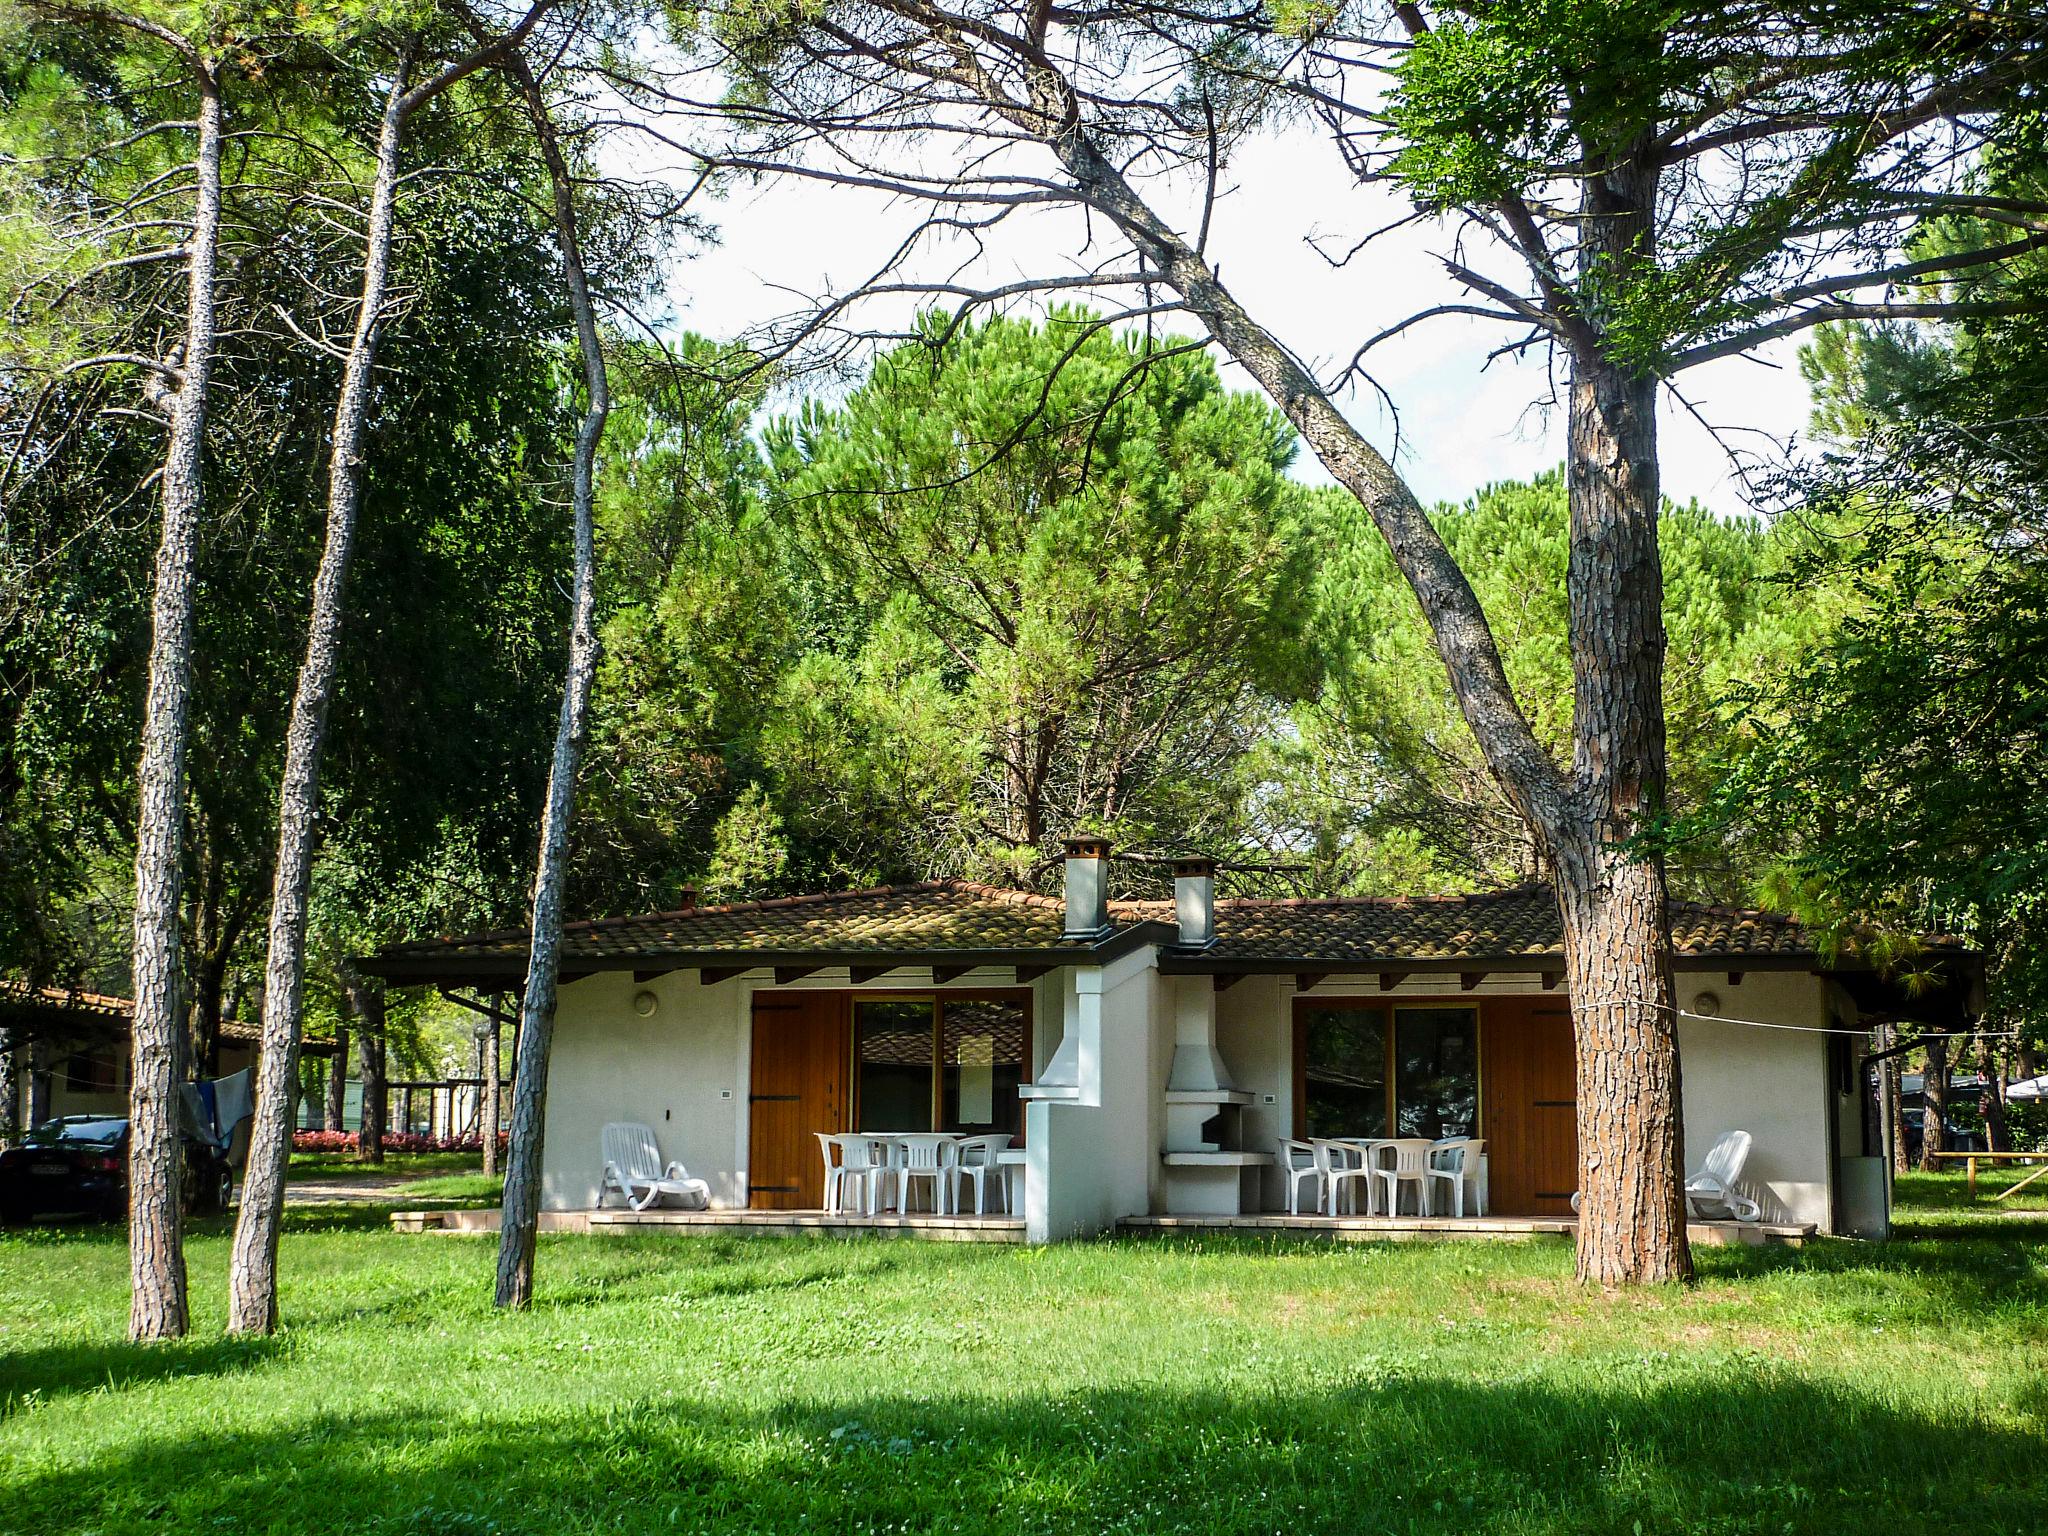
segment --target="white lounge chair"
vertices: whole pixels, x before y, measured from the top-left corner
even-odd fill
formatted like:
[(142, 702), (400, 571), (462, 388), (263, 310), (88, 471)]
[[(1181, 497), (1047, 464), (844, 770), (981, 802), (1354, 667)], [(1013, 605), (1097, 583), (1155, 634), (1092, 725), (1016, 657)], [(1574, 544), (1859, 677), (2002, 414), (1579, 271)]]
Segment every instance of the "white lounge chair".
[[(1683, 1192), (1688, 1218), (1704, 1220), (1729, 1219), (1752, 1222), (1762, 1219), (1761, 1205), (1736, 1187), (1753, 1141), (1748, 1131), (1725, 1132), (1708, 1153), (1701, 1170), (1687, 1177)], [(1580, 1209), (1580, 1192), (1574, 1191), (1570, 1198), (1570, 1209), (1576, 1214)]]
[(681, 1162), (662, 1163), (655, 1135), (649, 1126), (635, 1123), (612, 1123), (604, 1126), (601, 1135), (604, 1171), (599, 1204), (615, 1189), (633, 1210), (643, 1211), (655, 1205), (663, 1196), (676, 1196), (686, 1210), (708, 1208), (711, 1190), (705, 1181), (690, 1177)]
[(1762, 1215), (1760, 1203), (1740, 1192), (1738, 1185), (1752, 1142), (1749, 1132), (1737, 1130), (1724, 1133), (1709, 1151), (1700, 1170), (1686, 1178), (1685, 1199), (1689, 1214), (1700, 1219), (1732, 1219), (1748, 1222), (1758, 1221)]

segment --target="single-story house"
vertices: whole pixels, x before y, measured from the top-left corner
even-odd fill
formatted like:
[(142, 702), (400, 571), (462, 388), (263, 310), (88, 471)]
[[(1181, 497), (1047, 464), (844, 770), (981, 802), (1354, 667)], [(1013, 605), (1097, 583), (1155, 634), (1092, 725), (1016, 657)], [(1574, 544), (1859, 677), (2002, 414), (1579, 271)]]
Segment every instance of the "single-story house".
[[(1485, 1139), (1493, 1215), (1568, 1219), (1577, 1181), (1574, 1059), (1558, 908), (1541, 886), (1447, 899), (1216, 899), (1214, 863), (1193, 858), (1176, 865), (1173, 901), (1109, 901), (1107, 844), (1070, 842), (1061, 897), (948, 880), (575, 923), (565, 929), (543, 1153), (545, 1209), (584, 1211), (600, 1206), (602, 1127), (622, 1120), (652, 1126), (662, 1154), (708, 1182), (714, 1209), (819, 1209), (824, 1193), (820, 1131), (1008, 1132), (1022, 1149), (1025, 1234), (1037, 1241), (1100, 1231), (1127, 1217), (1284, 1211), (1281, 1138), (1470, 1135)], [(1828, 959), (1794, 920), (1766, 913), (1674, 902), (1671, 913), (1688, 1164), (1731, 1128), (1754, 1138), (1742, 1180), (1769, 1220), (1830, 1232), (1881, 1232), (1889, 1194), (1861, 1064), (1866, 1017), (1899, 1002), (1882, 978), (1852, 959)], [(523, 980), (528, 936), (514, 931), (393, 945), (359, 963), (391, 983), (506, 993)], [(1973, 986), (1974, 959), (1952, 943), (1934, 961), (1951, 967), (1958, 998)]]
[[(0, 980), (0, 1047), (14, 1051), (18, 1125), (70, 1114), (125, 1115), (129, 1100), (133, 1002), (128, 998), (75, 989)], [(253, 1065), (259, 1051), (260, 1027), (256, 1020), (226, 1018), (221, 1021), (217, 1076), (230, 1076)], [(307, 1056), (333, 1055), (333, 1041), (311, 1038), (301, 1047)]]

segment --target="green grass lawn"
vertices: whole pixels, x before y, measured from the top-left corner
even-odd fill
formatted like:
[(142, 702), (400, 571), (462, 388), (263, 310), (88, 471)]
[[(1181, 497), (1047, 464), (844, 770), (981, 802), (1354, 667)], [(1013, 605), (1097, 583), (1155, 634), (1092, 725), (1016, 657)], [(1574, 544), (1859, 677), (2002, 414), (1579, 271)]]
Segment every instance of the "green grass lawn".
[(289, 1173), (290, 1178), (330, 1180), (364, 1177), (383, 1177), (478, 1172), (481, 1168), (481, 1154), (477, 1152), (431, 1152), (402, 1154), (387, 1152), (381, 1164), (370, 1164), (360, 1161), (353, 1153), (295, 1152), (290, 1156)]
[(47, 1228), (0, 1237), (0, 1529), (9, 1532), (350, 1532), (353, 1536), (656, 1532), (1426, 1532), (1430, 1533), (2041, 1532), (2048, 1515), (2048, 1223), (1942, 1212), (1883, 1246), (1825, 1242), (1802, 1250), (1704, 1250), (1699, 1285), (1602, 1300), (1574, 1287), (1565, 1243), (1332, 1246), (1130, 1241), (1027, 1248), (767, 1238), (543, 1238), (538, 1305), (522, 1317), (492, 1312), (490, 1240), (389, 1234), (380, 1209), (332, 1207), (295, 1212), (283, 1249), (286, 1331), (268, 1342), (221, 1338), (226, 1236), (211, 1223), (189, 1243), (198, 1321), (188, 1343), (142, 1350), (125, 1344), (125, 1255), (118, 1231)]

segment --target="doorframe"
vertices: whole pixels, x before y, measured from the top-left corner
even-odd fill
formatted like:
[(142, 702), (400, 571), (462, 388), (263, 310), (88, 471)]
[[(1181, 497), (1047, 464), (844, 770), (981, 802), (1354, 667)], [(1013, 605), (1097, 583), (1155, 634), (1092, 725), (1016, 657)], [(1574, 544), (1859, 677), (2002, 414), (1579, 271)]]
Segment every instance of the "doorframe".
[[(860, 1115), (860, 1081), (855, 1006), (863, 1002), (928, 1002), (934, 1005), (932, 1033), (934, 1043), (930, 1095), (931, 1117), (936, 1126), (943, 1103), (943, 1055), (944, 1005), (947, 1000), (1017, 1002), (1023, 1005), (1025, 1034), (1020, 1065), (1028, 1083), (1034, 1074), (1033, 1053), (1036, 1036), (1036, 994), (1031, 986), (962, 987), (846, 989), (840, 994), (845, 1012), (848, 1081), (847, 1102), (850, 1131), (858, 1126)], [(1020, 1117), (1019, 1145), (1023, 1142)]]
[[(1033, 985), (946, 987), (783, 986), (761, 981), (742, 981), (735, 1001), (737, 1039), (733, 1093), (735, 1104), (735, 1159), (740, 1209), (752, 1209), (752, 1048), (757, 998), (829, 996), (840, 1012), (846, 1077), (845, 1104), (847, 1124), (838, 1128), (842, 1133), (858, 1123), (859, 1077), (853, 1023), (853, 1005), (859, 1001), (941, 1001), (945, 999), (1016, 1001), (1023, 1005), (1025, 1020), (1023, 1067), (1028, 1082), (1037, 1070), (1032, 1054), (1037, 1042), (1037, 989)], [(934, 1115), (942, 1089), (939, 1074), (942, 1064), (934, 1059)], [(1021, 1115), (1017, 1144), (1024, 1141)], [(943, 1023), (935, 1014), (935, 1033)]]

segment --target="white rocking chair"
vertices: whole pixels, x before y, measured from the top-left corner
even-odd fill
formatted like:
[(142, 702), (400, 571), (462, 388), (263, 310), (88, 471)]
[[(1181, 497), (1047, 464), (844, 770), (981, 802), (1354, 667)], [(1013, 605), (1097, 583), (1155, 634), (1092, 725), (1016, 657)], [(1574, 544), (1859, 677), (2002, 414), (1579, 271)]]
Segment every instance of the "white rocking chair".
[(683, 1164), (673, 1161), (663, 1165), (653, 1130), (637, 1122), (605, 1124), (601, 1136), (604, 1170), (599, 1200), (600, 1208), (610, 1193), (617, 1190), (635, 1212), (649, 1209), (664, 1196), (676, 1196), (684, 1209), (705, 1209), (709, 1206), (710, 1192), (707, 1182), (689, 1176)]

